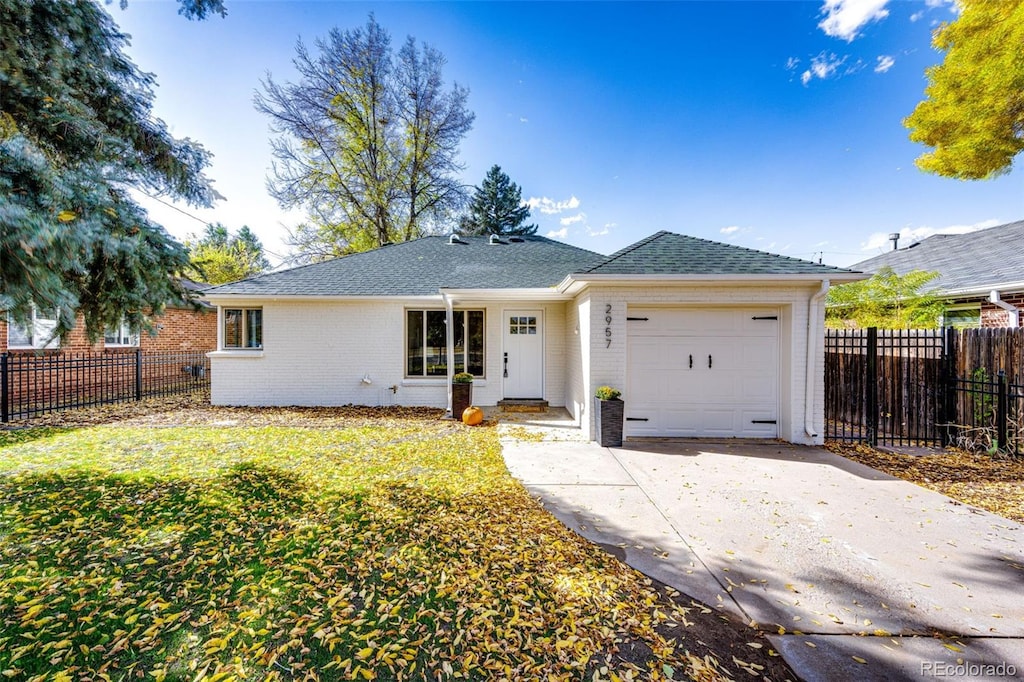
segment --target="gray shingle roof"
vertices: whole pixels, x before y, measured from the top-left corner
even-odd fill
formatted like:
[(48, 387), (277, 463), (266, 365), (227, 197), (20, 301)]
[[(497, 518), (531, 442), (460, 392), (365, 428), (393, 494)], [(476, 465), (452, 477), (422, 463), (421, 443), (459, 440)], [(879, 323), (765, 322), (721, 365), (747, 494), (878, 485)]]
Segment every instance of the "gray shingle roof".
[(941, 276), (932, 284), (941, 291), (980, 290), (1001, 284), (1024, 281), (1024, 220), (964, 234), (936, 234), (918, 243), (865, 260), (851, 267), (867, 272), (875, 272), (886, 265), (900, 275), (913, 270), (938, 271)]
[(584, 271), (591, 274), (629, 275), (640, 274), (712, 275), (779, 275), (808, 274), (827, 277), (831, 274), (852, 274), (854, 271), (688, 236), (662, 231), (610, 255), (606, 260)]
[(504, 237), (501, 244), (488, 244), (488, 237), (462, 237), (459, 244), (449, 244), (448, 236), (429, 236), (331, 260), (264, 275), (212, 288), (203, 293), (209, 296), (224, 294), (260, 296), (279, 295), (328, 296), (400, 296), (437, 294), (440, 288), (467, 289), (542, 288), (556, 286), (569, 273), (584, 270), (601, 261), (602, 255), (539, 236), (526, 236), (517, 242)]

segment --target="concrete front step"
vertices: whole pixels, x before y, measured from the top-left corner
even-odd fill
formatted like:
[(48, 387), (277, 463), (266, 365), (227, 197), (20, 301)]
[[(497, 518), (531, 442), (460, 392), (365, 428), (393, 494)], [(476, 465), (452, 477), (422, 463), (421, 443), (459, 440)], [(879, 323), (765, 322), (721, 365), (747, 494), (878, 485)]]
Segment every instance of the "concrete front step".
[(498, 402), (498, 407), (504, 412), (544, 413), (548, 411), (548, 401), (536, 399), (506, 399)]

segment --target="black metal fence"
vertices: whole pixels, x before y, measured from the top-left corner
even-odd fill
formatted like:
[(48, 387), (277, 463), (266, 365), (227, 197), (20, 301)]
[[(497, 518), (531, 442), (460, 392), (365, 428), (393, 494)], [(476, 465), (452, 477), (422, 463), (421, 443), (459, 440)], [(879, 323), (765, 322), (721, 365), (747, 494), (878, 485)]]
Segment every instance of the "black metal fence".
[(204, 352), (163, 352), (145, 353), (137, 351), (102, 353), (0, 353), (0, 422), (29, 418), (35, 415), (73, 408), (135, 400), (145, 397), (184, 393), (210, 387), (210, 366)]
[(1020, 455), (1024, 448), (1024, 385), (1015, 382), (1001, 368), (975, 367), (968, 376), (962, 376), (966, 358), (979, 357), (979, 347), (984, 347), (983, 357), (1002, 358), (1016, 368), (1023, 366), (1017, 361), (1023, 330), (1001, 330), (995, 334), (985, 330), (870, 330), (826, 330), (825, 353), (825, 439), (895, 445), (957, 445), (971, 449), (1000, 450)]

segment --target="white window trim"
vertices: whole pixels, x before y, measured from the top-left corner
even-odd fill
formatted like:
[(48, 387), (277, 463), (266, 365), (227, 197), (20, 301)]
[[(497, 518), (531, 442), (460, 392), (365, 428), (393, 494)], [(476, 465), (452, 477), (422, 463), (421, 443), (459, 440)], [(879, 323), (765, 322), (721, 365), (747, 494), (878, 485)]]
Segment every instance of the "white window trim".
[[(8, 315), (7, 323), (8, 349), (20, 350), (25, 349), (39, 350), (56, 349), (60, 347), (61, 340), (59, 336), (51, 336), (57, 323), (56, 315), (52, 318), (44, 318), (39, 316), (37, 309), (33, 305), (31, 327), (27, 329), (19, 325)], [(30, 344), (13, 344), (11, 340), (12, 336), (11, 332), (14, 327), (25, 330), (30, 339)], [(44, 328), (43, 332), (39, 332), (40, 326)], [(40, 325), (41, 322), (50, 323), (45, 325)]]
[(123, 317), (116, 331), (118, 337), (127, 337), (128, 343), (118, 342), (112, 342), (108, 340), (108, 335), (111, 329), (104, 329), (104, 348), (136, 348), (140, 346), (140, 335), (138, 330), (132, 330), (126, 320)]
[[(252, 306), (233, 305), (218, 307), (218, 353), (234, 353), (245, 354), (260, 353), (264, 352), (263, 329), (264, 323), (262, 306)], [(240, 346), (227, 346), (225, 340), (226, 312), (230, 310), (242, 310), (242, 337)], [(260, 345), (251, 347), (247, 346), (249, 332), (246, 311), (260, 311), (260, 328), (261, 332)]]
[[(412, 382), (407, 385), (427, 385), (436, 381), (439, 385), (447, 385), (447, 376), (431, 375), (408, 375), (408, 337), (409, 333), (408, 324), (408, 312), (424, 312), (424, 326), (426, 322), (426, 312), (445, 312), (444, 308), (428, 307), (406, 307), (403, 313), (403, 382)], [(469, 312), (480, 312), (483, 316), (483, 328), (484, 332), (483, 345), (483, 366), (484, 374), (474, 375), (474, 383), (482, 385), (486, 378), (487, 364), (487, 310), (483, 308), (459, 308), (452, 311), (464, 315), (463, 326), (464, 332), (467, 326), (465, 314)], [(463, 353), (463, 367), (468, 367), (468, 344), (465, 345)]]

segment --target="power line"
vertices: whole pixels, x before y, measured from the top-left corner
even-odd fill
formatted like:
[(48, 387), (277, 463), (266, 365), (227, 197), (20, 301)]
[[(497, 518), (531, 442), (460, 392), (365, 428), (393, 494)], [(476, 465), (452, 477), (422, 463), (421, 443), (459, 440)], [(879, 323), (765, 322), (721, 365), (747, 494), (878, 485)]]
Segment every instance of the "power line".
[[(184, 215), (189, 218), (198, 222), (205, 226), (211, 225), (211, 222), (202, 219), (184, 210), (179, 207), (141, 189), (137, 190), (144, 195)], [(281, 265), (287, 264), (295, 258), (292, 256), (286, 257), (271, 251), (261, 244), (263, 252), (279, 260)]]

